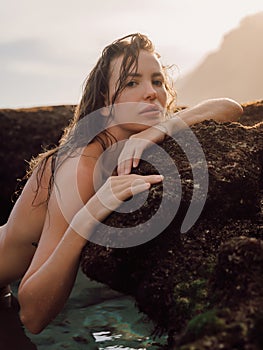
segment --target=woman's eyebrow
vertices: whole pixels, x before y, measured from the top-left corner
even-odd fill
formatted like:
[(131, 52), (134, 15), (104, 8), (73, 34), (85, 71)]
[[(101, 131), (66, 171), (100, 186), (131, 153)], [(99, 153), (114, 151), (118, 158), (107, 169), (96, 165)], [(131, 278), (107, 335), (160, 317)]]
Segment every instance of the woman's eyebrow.
[(162, 72), (155, 72), (157, 73), (153, 73), (152, 76), (153, 77), (160, 77), (164, 78), (164, 76)]
[[(129, 72), (128, 77), (142, 77), (142, 74), (138, 73), (130, 73)], [(153, 77), (158, 77), (156, 76), (163, 77), (164, 77), (162, 72), (155, 72), (150, 75)]]
[(136, 73), (130, 73), (129, 72), (128, 77), (142, 77), (142, 74)]

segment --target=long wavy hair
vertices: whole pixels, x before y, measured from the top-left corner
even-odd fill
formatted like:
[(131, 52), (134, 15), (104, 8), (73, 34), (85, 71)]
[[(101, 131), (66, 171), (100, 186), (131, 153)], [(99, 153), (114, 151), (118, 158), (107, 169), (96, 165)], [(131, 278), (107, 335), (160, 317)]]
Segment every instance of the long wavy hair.
[[(32, 174), (33, 170), (37, 168), (37, 192), (48, 160), (52, 156), (51, 169), (52, 167), (52, 174), (49, 182), (48, 195), (48, 199), (51, 192), (54, 181), (54, 173), (56, 169), (63, 161), (65, 157), (73, 155), (78, 148), (85, 146), (96, 139), (105, 150), (108, 143), (112, 144), (115, 140), (106, 128), (111, 112), (108, 118), (101, 115), (100, 110), (105, 106), (105, 102), (109, 95), (109, 82), (111, 73), (110, 66), (111, 62), (118, 57), (123, 56), (119, 78), (116, 85), (116, 89), (111, 102), (112, 107), (116, 100), (125, 87), (128, 76), (131, 71), (137, 71), (138, 65), (138, 59), (140, 50), (145, 50), (152, 53), (156, 53), (159, 58), (160, 56), (155, 51), (154, 45), (147, 36), (139, 33), (135, 33), (123, 37), (115, 41), (111, 44), (105, 47), (97, 63), (86, 79), (81, 99), (75, 110), (74, 116), (69, 124), (64, 130), (63, 135), (60, 140), (58, 146), (50, 150), (43, 152), (29, 162), (29, 169), (27, 173), (27, 178)], [(176, 93), (168, 77), (167, 68), (163, 66), (163, 70), (165, 78), (165, 86), (168, 93), (168, 103), (166, 108), (168, 112), (174, 107), (176, 98)]]

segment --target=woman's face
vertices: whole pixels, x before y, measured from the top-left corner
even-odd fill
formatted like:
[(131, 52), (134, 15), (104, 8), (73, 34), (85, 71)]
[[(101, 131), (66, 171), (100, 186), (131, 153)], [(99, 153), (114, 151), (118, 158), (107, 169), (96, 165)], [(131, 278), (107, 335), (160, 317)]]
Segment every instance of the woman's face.
[[(167, 102), (167, 93), (164, 81), (165, 80), (162, 67), (156, 55), (145, 50), (141, 50), (138, 59), (138, 68), (136, 72), (131, 71), (128, 77), (124, 88), (117, 98), (114, 104), (114, 118), (113, 122), (115, 127), (117, 126), (128, 135), (123, 135), (124, 137), (128, 137), (132, 134), (143, 130), (162, 121), (164, 117), (164, 112)], [(109, 83), (109, 93), (108, 104), (110, 104), (115, 93), (123, 57), (123, 56), (114, 59), (111, 63), (111, 73)]]

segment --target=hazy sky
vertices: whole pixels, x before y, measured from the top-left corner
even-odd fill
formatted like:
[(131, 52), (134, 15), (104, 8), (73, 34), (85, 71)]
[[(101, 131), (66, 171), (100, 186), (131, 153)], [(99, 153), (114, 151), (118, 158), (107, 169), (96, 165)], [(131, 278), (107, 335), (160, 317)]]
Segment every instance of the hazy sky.
[(163, 62), (176, 64), (179, 69), (179, 74), (183, 75), (196, 66), (205, 56), (209, 52), (218, 48), (225, 33), (238, 26), (241, 19), (246, 16), (263, 10), (263, 0), (98, 0), (0, 0), (0, 108), (28, 107), (41, 105), (74, 104), (78, 102), (81, 92), (83, 82), (89, 71), (96, 62), (104, 46), (116, 39), (130, 33), (141, 32), (148, 35), (154, 41), (157, 51), (161, 54)]

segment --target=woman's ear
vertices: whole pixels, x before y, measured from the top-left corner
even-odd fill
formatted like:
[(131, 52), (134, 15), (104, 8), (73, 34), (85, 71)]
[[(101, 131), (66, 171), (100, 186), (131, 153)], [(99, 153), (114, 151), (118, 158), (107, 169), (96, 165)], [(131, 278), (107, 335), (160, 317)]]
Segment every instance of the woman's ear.
[(101, 111), (101, 115), (103, 115), (105, 117), (109, 117), (110, 115), (111, 110), (111, 106), (104, 106), (103, 108), (102, 106), (100, 113)]
[(106, 117), (109, 117), (111, 111), (111, 107), (110, 105), (108, 96), (107, 96), (104, 94), (103, 93), (104, 99), (104, 107), (101, 108), (101, 114)]

